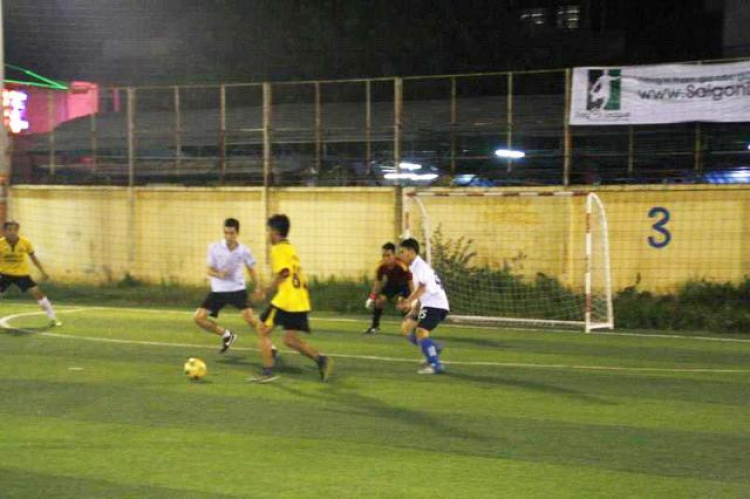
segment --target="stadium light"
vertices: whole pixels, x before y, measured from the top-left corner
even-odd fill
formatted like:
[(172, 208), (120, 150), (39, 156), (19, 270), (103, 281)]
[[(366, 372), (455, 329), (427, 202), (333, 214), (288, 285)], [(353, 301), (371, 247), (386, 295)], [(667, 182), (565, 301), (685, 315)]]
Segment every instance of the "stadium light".
[(425, 174), (405, 173), (386, 173), (384, 176), (385, 179), (390, 180), (397, 180), (402, 179), (416, 181), (428, 181), (436, 179), (438, 176), (438, 174), (432, 173)]
[(495, 152), (496, 157), (500, 158), (511, 159), (520, 159), (525, 157), (525, 153), (523, 151), (519, 151), (507, 149), (497, 149)]
[(399, 163), (399, 167), (402, 171), (403, 170), (413, 171), (422, 169), (422, 165), (414, 163), (408, 162), (401, 162)]

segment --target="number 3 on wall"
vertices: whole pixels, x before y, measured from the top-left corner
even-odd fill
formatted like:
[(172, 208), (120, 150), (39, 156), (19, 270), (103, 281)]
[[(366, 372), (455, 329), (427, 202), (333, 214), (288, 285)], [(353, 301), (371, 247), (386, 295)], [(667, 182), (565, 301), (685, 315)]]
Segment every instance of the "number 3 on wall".
[(670, 213), (665, 207), (654, 207), (649, 211), (648, 216), (651, 218), (661, 217), (657, 222), (653, 224), (652, 229), (659, 233), (661, 235), (656, 237), (652, 236), (648, 236), (648, 242), (651, 247), (659, 249), (666, 247), (671, 242), (672, 236), (669, 230), (665, 228), (671, 217)]

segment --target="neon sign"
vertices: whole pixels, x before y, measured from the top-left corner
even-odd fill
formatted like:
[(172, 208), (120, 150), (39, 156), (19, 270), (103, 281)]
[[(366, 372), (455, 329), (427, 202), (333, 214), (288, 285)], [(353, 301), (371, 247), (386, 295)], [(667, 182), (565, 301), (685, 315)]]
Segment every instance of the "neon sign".
[(29, 123), (26, 115), (28, 94), (21, 91), (2, 89), (2, 96), (3, 123), (7, 129), (16, 134), (29, 129)]

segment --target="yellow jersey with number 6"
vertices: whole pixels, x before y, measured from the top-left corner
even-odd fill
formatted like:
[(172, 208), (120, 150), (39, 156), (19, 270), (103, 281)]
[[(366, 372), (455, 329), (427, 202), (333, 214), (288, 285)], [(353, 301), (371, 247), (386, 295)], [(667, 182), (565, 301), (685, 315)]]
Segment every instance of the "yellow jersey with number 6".
[(30, 270), (27, 255), (34, 254), (34, 249), (31, 242), (21, 236), (13, 246), (4, 237), (0, 239), (0, 274), (15, 276), (26, 276), (30, 274)]
[(284, 240), (274, 245), (271, 250), (271, 264), (274, 277), (288, 268), (289, 275), (278, 287), (278, 291), (270, 303), (281, 310), (288, 312), (309, 312), (311, 308), (307, 281), (302, 271), (299, 258), (294, 248), (288, 241)]

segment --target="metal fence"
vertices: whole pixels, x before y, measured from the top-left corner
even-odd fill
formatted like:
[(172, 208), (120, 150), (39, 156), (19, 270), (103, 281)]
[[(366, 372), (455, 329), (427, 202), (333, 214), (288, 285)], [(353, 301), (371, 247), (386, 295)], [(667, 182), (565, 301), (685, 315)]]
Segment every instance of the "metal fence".
[[(61, 125), (48, 134), (15, 137), (12, 182), (21, 183), (136, 185), (167, 183), (194, 185), (336, 186), (341, 185), (545, 185), (722, 182), (722, 173), (750, 166), (750, 124), (685, 124), (652, 126), (570, 127), (567, 122), (571, 85), (571, 69), (412, 77), (261, 83), (112, 88), (100, 91), (100, 113)], [(497, 157), (497, 149), (524, 152), (524, 158)]]

